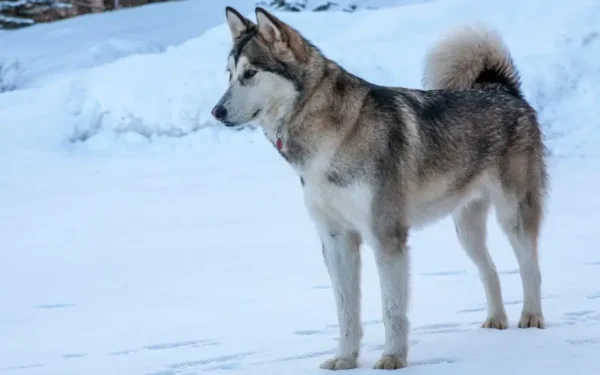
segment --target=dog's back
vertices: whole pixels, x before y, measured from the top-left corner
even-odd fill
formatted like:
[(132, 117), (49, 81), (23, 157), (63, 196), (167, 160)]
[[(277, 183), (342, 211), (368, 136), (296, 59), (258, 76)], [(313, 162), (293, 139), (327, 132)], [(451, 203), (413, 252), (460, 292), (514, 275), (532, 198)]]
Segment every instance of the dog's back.
[(423, 81), (426, 91), (398, 89), (400, 107), (414, 120), (418, 138), (418, 150), (412, 158), (412, 182), (414, 203), (409, 205), (413, 210), (415, 224), (434, 218), (429, 216), (442, 216), (461, 200), (465, 201), (474, 188), (498, 205), (510, 196), (517, 202), (526, 199), (536, 205), (536, 221), (541, 220), (541, 204), (546, 187), (546, 169), (544, 159), (545, 150), (535, 110), (528, 103), (521, 92), (519, 75), (508, 51), (500, 38), (493, 32), (485, 28), (461, 28), (446, 36), (431, 50), (426, 59)]

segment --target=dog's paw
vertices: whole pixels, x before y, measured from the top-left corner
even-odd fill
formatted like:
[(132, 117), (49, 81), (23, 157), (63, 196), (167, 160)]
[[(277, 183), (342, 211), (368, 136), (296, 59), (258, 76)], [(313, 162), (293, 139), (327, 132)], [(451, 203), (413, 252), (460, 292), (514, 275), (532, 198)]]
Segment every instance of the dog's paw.
[(482, 328), (504, 330), (508, 328), (508, 321), (506, 316), (505, 315), (503, 316), (499, 316), (495, 317), (495, 316), (487, 318), (485, 322), (482, 324)]
[(320, 366), (321, 369), (334, 370), (343, 370), (352, 369), (357, 367), (357, 360), (354, 358), (338, 358), (336, 357), (323, 362)]
[(399, 369), (409, 366), (406, 360), (396, 356), (383, 355), (375, 364), (373, 368), (375, 369), (392, 370)]
[(529, 313), (523, 313), (518, 324), (518, 328), (538, 328), (542, 329), (546, 327), (545, 326), (544, 319), (541, 314)]

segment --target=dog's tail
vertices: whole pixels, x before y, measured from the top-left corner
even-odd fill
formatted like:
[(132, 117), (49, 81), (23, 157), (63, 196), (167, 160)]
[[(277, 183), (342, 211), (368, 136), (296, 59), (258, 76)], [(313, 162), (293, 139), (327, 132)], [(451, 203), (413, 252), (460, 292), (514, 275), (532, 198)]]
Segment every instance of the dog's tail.
[(481, 26), (465, 26), (454, 31), (438, 41), (426, 56), (423, 78), (423, 84), (426, 89), (445, 89), (456, 90), (479, 89), (503, 89), (516, 96), (522, 97), (519, 74), (513, 62), (508, 49), (499, 35), (494, 31)]

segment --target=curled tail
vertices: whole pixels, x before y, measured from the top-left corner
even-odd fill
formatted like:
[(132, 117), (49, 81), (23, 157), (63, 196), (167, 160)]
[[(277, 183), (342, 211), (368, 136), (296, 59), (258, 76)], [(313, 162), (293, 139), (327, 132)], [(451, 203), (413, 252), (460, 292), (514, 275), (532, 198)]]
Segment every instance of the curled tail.
[(519, 74), (513, 62), (508, 49), (499, 35), (494, 31), (481, 26), (466, 26), (452, 32), (438, 41), (426, 56), (423, 78), (423, 84), (426, 89), (445, 89), (456, 90), (479, 89), (503, 89), (515, 96), (522, 97)]

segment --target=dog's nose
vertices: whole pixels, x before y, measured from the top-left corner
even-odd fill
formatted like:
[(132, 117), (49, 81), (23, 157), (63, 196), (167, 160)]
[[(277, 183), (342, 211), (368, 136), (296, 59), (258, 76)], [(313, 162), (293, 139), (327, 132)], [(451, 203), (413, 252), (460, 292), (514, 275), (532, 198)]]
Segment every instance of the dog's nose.
[(227, 116), (227, 111), (225, 107), (221, 105), (218, 105), (214, 107), (211, 113), (217, 120), (224, 120)]

